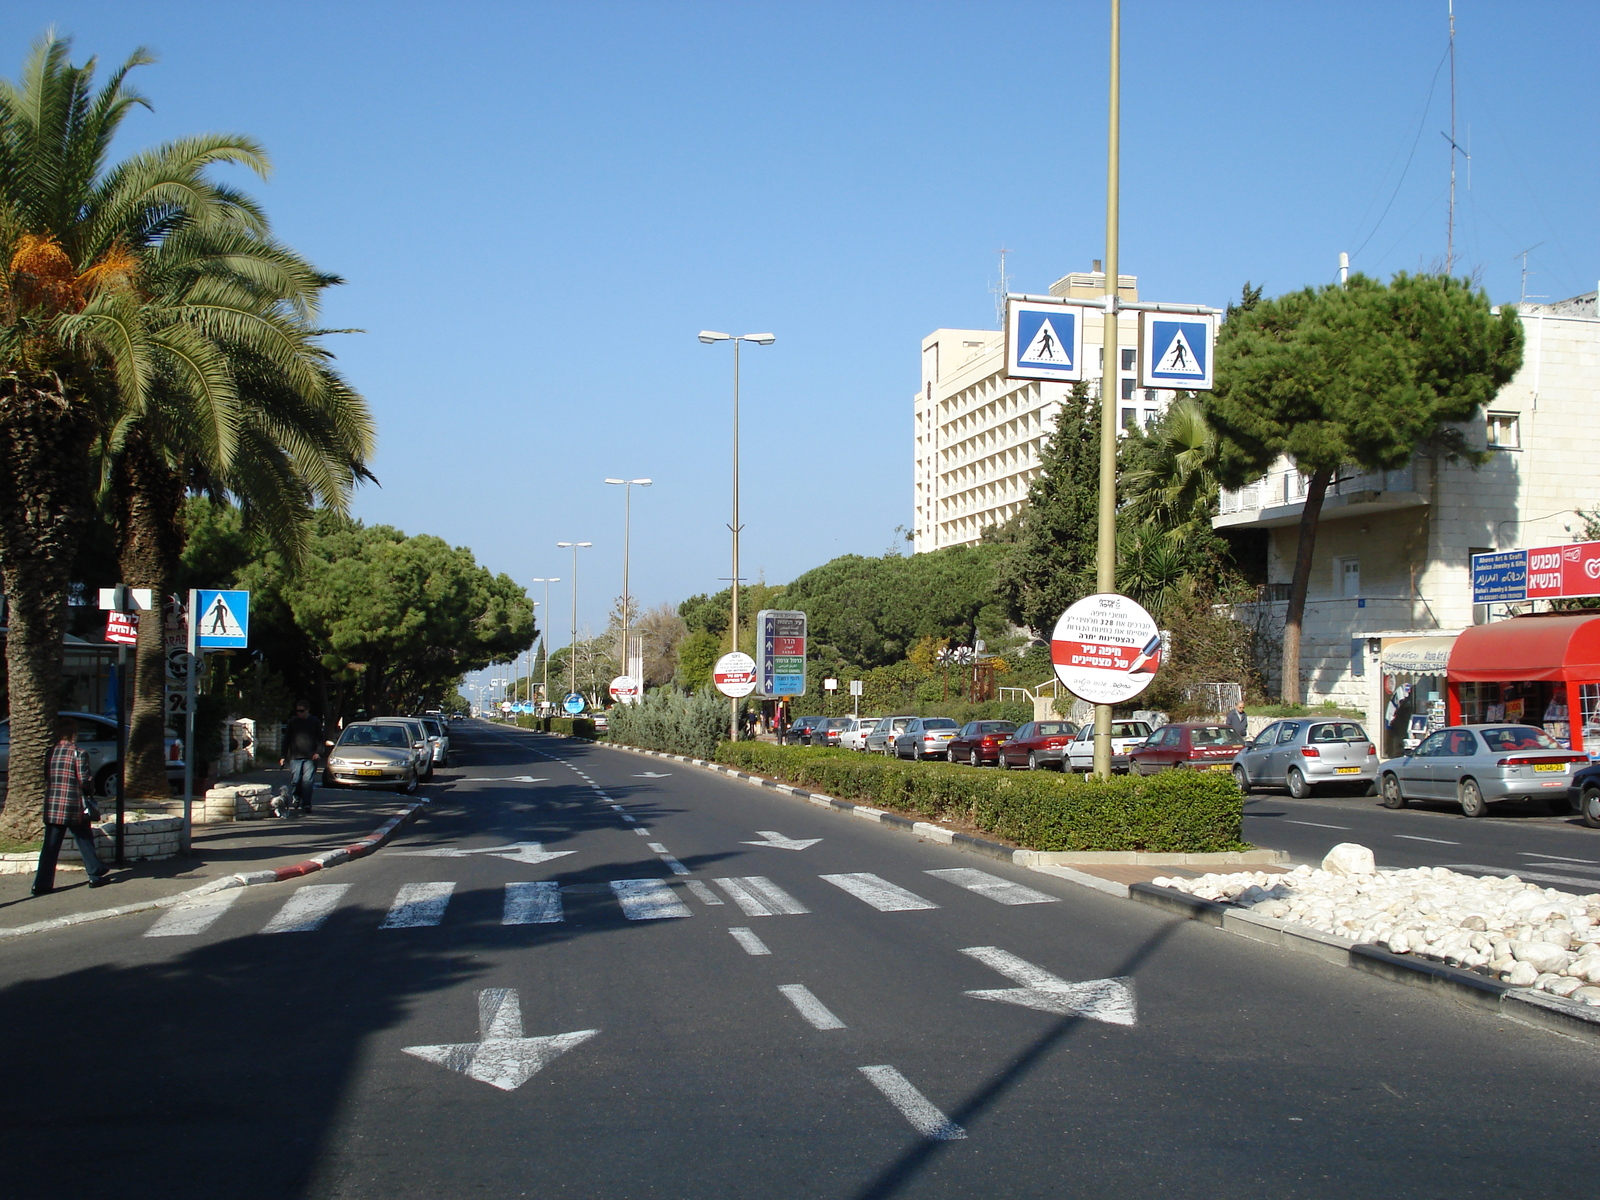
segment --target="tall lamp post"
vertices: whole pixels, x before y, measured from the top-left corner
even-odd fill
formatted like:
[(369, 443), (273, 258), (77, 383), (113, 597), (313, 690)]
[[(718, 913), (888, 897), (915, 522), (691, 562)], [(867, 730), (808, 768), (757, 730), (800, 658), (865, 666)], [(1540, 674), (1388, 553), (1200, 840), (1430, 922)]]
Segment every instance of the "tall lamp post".
[(558, 548), (572, 548), (572, 597), (571, 640), (569, 654), (570, 678), (569, 694), (576, 693), (577, 594), (577, 573), (578, 549), (592, 547), (592, 542), (557, 542)]
[[(740, 487), (739, 478), (739, 422), (740, 344), (746, 341), (765, 346), (776, 342), (773, 333), (738, 335), (702, 330), (697, 337), (705, 345), (730, 340), (734, 346), (733, 424), (732, 453), (732, 519), (729, 526), (732, 536), (732, 555), (730, 649), (737, 652), (738, 646), (740, 570), (739, 565), (739, 547), (741, 526), (739, 515)], [(738, 718), (740, 700), (730, 698), (730, 740), (738, 741)]]
[[(649, 487), (653, 481), (648, 478), (626, 480), (607, 477), (604, 482), (609, 485), (624, 485), (625, 498), (624, 554), (623, 563), (621, 653), (619, 674), (628, 675), (629, 667), (631, 620), (629, 581), (629, 557), (631, 514), (631, 486)], [(642, 679), (639, 683), (642, 689)]]

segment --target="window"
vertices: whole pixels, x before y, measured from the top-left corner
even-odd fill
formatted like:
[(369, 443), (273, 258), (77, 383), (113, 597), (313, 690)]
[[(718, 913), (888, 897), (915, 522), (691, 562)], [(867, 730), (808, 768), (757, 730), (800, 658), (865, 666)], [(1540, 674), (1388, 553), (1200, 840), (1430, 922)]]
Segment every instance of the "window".
[(1349, 557), (1334, 559), (1335, 584), (1336, 594), (1342, 597), (1358, 597), (1361, 592), (1360, 567), (1359, 558)]
[(1134, 395), (1136, 381), (1132, 376), (1121, 378), (1121, 398), (1124, 400), (1132, 400)]
[(1489, 412), (1486, 417), (1487, 447), (1497, 449), (1520, 449), (1519, 415), (1514, 413), (1503, 413)]
[(1440, 756), (1445, 753), (1446, 741), (1447, 736), (1445, 731), (1439, 731), (1429, 736), (1412, 752), (1415, 757), (1429, 757)]
[(1298, 736), (1299, 726), (1294, 723), (1286, 723), (1280, 727), (1277, 739), (1278, 744), (1286, 744), (1294, 742)]
[(1133, 408), (1121, 408), (1121, 427), (1127, 431), (1132, 431), (1136, 429), (1137, 423), (1137, 410)]
[(1125, 372), (1131, 372), (1135, 369), (1136, 357), (1136, 349), (1121, 349), (1121, 370)]

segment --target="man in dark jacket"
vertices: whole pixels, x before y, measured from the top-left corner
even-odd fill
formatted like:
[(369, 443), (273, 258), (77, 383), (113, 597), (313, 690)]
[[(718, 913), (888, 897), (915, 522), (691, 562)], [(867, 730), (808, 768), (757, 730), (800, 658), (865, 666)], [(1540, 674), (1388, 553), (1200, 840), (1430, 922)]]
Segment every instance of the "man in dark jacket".
[(324, 745), (322, 725), (319, 719), (309, 715), (309, 706), (304, 700), (296, 705), (294, 714), (284, 727), (283, 748), (284, 758), (280, 760), (280, 766), (288, 765), (293, 806), (303, 813), (311, 813), (316, 771)]
[(1226, 715), (1225, 723), (1232, 732), (1242, 740), (1246, 740), (1248, 732), (1248, 719), (1243, 698)]
[(58, 856), (67, 832), (72, 832), (89, 876), (89, 887), (98, 887), (107, 881), (108, 871), (96, 855), (92, 823), (85, 801), (93, 784), (86, 753), (76, 746), (77, 722), (70, 718), (59, 718), (57, 725), (57, 742), (50, 751), (47, 761), (47, 782), (43, 816), (45, 831), (32, 893), (35, 897), (53, 892)]

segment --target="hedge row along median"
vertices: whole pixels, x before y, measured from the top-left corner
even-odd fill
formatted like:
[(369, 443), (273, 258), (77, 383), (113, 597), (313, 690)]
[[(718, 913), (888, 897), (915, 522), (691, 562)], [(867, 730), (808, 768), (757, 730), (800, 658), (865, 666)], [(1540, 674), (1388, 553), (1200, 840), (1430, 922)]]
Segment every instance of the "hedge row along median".
[(517, 714), (513, 722), (519, 727), (590, 739), (599, 739), (605, 736), (596, 729), (594, 720), (588, 718), (556, 717), (541, 717), (524, 714)]
[(1029, 849), (1045, 851), (1142, 851), (1166, 853), (1202, 853), (1250, 849), (1240, 838), (1243, 798), (1229, 773), (1170, 771), (1149, 777), (1130, 775), (1103, 780), (1048, 772), (1015, 772), (936, 763), (911, 763), (845, 750), (777, 746), (759, 742), (723, 743), (716, 749), (715, 762), (883, 809), (920, 813), (935, 820), (958, 820)]

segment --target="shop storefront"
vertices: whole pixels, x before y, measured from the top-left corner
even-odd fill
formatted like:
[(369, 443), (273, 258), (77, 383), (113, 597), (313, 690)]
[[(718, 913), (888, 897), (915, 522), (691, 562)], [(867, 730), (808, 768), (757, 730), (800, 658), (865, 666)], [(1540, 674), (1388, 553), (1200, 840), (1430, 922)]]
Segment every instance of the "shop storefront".
[(1600, 613), (1558, 613), (1519, 617), (1470, 628), (1459, 635), (1450, 656), (1447, 677), (1448, 718), (1451, 724), (1480, 724), (1504, 721), (1540, 726), (1563, 748), (1588, 751), (1600, 748)]
[(1380, 655), (1384, 692), (1381, 753), (1383, 757), (1395, 757), (1416, 746), (1428, 733), (1445, 726), (1447, 718), (1446, 683), (1447, 669), (1456, 634), (1386, 638), (1382, 640)]

